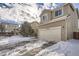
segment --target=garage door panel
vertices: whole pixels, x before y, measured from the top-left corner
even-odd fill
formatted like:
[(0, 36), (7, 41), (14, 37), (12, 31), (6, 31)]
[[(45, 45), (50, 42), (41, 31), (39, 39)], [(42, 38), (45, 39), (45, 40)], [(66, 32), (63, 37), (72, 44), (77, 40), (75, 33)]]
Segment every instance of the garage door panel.
[(45, 40), (52, 41), (56, 41), (57, 42), (61, 40), (61, 27), (51, 27), (53, 28), (45, 29), (40, 29), (39, 32), (39, 38)]

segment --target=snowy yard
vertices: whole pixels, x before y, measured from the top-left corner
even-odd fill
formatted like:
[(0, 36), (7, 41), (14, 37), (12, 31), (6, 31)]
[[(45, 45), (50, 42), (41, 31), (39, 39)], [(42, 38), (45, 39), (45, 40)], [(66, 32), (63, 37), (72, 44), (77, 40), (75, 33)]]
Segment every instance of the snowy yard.
[(79, 56), (79, 52), (78, 54), (79, 48), (79, 40), (74, 40), (74, 39), (66, 41), (61, 41), (55, 44), (50, 42), (45, 41), (36, 39), (33, 37), (29, 37), (15, 36), (10, 36), (12, 37), (1, 38), (0, 43), (0, 56)]
[(78, 53), (79, 49), (79, 40), (72, 40), (74, 39), (63, 42), (65, 41), (58, 42), (57, 44), (56, 44), (46, 48), (47, 49), (44, 49), (37, 54), (35, 55), (38, 56), (79, 56), (79, 51)]
[(26, 42), (34, 40), (37, 40), (32, 37), (28, 37), (16, 36), (10, 36), (12, 37), (7, 37), (3, 39), (0, 40), (0, 50), (7, 48), (13, 47), (17, 45), (15, 44), (21, 43), (19, 42), (24, 42), (25, 41)]
[[(48, 42), (42, 40), (38, 40), (33, 37), (29, 37), (15, 36), (11, 36), (13, 37), (8, 37), (4, 39), (3, 38), (0, 42), (0, 48), (1, 52), (0, 50), (0, 55), (8, 55), (12, 56), (17, 55), (15, 56), (19, 55), (23, 55), (28, 54), (29, 51), (33, 49), (39, 48), (40, 50), (40, 47), (44, 44)], [(21, 46), (16, 46), (16, 45), (20, 45)], [(25, 41), (25, 45), (24, 43)], [(12, 48), (13, 46), (13, 50)], [(8, 48), (7, 49), (7, 47), (8, 47)]]

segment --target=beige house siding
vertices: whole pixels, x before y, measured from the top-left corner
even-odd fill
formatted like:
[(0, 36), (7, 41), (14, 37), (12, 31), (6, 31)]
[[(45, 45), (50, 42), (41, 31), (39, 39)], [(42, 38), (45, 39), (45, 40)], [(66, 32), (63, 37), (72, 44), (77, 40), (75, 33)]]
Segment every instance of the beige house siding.
[[(52, 16), (52, 12), (48, 10), (46, 10), (43, 12), (44, 14), (43, 13), (41, 17), (40, 15), (41, 21), (40, 23), (47, 22), (51, 20), (52, 18), (51, 14)], [(48, 16), (47, 15), (48, 19), (47, 21), (44, 21), (42, 16), (44, 15), (47, 14)]]
[[(74, 28), (75, 23), (74, 25), (74, 20), (77, 21), (75, 19), (77, 18), (75, 18), (77, 15), (74, 15), (75, 10), (74, 12), (69, 5), (65, 5), (63, 8), (64, 12), (65, 15), (69, 15), (68, 16), (66, 20), (66, 24), (67, 28), (66, 27), (67, 33), (67, 39), (69, 39), (73, 38), (73, 33), (75, 26)], [(75, 17), (74, 17), (74, 16), (75, 16)]]
[[(48, 19), (49, 21), (48, 21), (46, 23), (44, 21), (42, 23), (40, 23), (39, 29), (47, 29), (52, 27), (58, 27), (58, 26), (61, 26), (61, 34), (60, 35), (61, 35), (61, 40), (67, 40), (67, 39), (72, 39), (73, 38), (73, 32), (79, 31), (78, 29), (78, 15), (77, 15), (76, 9), (73, 7), (73, 5), (69, 3), (64, 5), (64, 6), (57, 8), (56, 9), (52, 10), (52, 12), (51, 12), (52, 14), (50, 14), (51, 16), (49, 16), (50, 18)], [(55, 16), (55, 11), (57, 11), (57, 10), (62, 9), (62, 11), (63, 12), (62, 15), (59, 16)], [(42, 15), (41, 16), (46, 13), (46, 14), (49, 14), (49, 11), (46, 11), (46, 12), (42, 13)], [(51, 11), (51, 10), (50, 10)], [(52, 18), (52, 19), (51, 19)]]
[(64, 20), (60, 21), (56, 21), (58, 22), (49, 23), (44, 25), (39, 26), (39, 28), (47, 28), (52, 27), (63, 26), (63, 24), (65, 24)]
[(47, 29), (51, 27), (56, 27), (61, 26), (62, 27), (61, 34), (62, 38), (61, 36), (61, 40), (66, 40), (66, 36), (65, 38), (66, 34), (64, 31), (66, 31), (65, 28), (65, 26), (66, 28), (65, 23), (66, 25), (65, 20), (61, 20), (63, 21), (59, 21), (51, 23), (44, 25), (40, 26), (39, 29)]
[(79, 31), (78, 30), (78, 19), (76, 11), (73, 12), (75, 13), (73, 13), (68, 17), (66, 21), (67, 25), (67, 31), (68, 39), (73, 38), (73, 32)]
[(68, 4), (63, 7), (63, 11), (64, 15), (69, 15), (73, 13), (73, 10), (71, 9), (70, 4), (68, 5)]
[[(57, 42), (61, 40), (61, 26), (57, 26), (59, 27), (52, 27), (45, 29), (39, 29), (39, 35), (38, 35), (40, 39), (42, 39), (48, 41), (53, 41)], [(40, 33), (40, 31), (41, 31), (41, 32)]]

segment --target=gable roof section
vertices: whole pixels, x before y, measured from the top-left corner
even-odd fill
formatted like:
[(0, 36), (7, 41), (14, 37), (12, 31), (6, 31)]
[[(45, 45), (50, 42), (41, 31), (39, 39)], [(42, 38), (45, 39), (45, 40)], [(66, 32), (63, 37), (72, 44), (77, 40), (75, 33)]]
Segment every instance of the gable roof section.
[(44, 9), (40, 15), (41, 16), (45, 11), (50, 12), (51, 12), (58, 9), (63, 7), (67, 5), (69, 5), (74, 12), (75, 9), (72, 3), (67, 3), (63, 4), (63, 5), (53, 9), (54, 10)]
[(69, 5), (74, 12), (75, 9), (72, 3), (66, 3), (68, 4), (64, 4), (64, 6), (67, 5)]
[(40, 17), (43, 13), (48, 12), (52, 12), (52, 10), (46, 9), (44, 9), (40, 15)]

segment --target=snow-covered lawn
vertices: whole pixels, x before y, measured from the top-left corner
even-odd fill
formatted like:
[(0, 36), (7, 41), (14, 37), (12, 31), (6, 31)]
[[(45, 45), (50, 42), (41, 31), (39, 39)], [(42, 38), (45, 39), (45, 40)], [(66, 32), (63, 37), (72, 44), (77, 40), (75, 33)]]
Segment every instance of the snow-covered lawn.
[[(61, 41), (55, 44), (50, 43), (46, 41), (42, 40), (35, 39), (34, 37), (29, 37), (15, 36), (10, 36), (12, 37), (7, 37), (0, 40), (0, 48), (1, 52), (0, 50), (0, 56), (4, 56), (2, 55), (7, 56), (79, 56), (79, 52), (78, 54), (79, 48), (79, 40), (75, 40), (73, 39), (65, 41)], [(16, 46), (17, 43), (19, 45), (20, 43), (20, 46)], [(25, 44), (22, 43), (26, 42), (25, 43)], [(8, 46), (8, 50), (7, 48)], [(14, 48), (11, 48), (12, 47)], [(3, 48), (5, 49), (2, 49)]]
[(13, 36), (5, 38), (0, 41), (1, 44), (0, 45), (11, 44), (15, 44), (23, 41), (27, 41), (36, 40), (32, 38), (34, 37), (29, 37), (17, 36)]
[(0, 40), (1, 40), (7, 37), (5, 36), (0, 36)]
[[(33, 49), (41, 47), (43, 44), (47, 43), (47, 42), (42, 40), (38, 40), (33, 37), (29, 37), (15, 36), (11, 36), (13, 37), (9, 37), (4, 39), (0, 41), (0, 48), (4, 47), (5, 48), (5, 50), (0, 51), (0, 55), (12, 56), (16, 55), (14, 56), (20, 55), (24, 55), (28, 53), (28, 51), (32, 50)], [(20, 46), (15, 47), (13, 46), (17, 45), (15, 44), (23, 41), (29, 41), (31, 42), (24, 44), (26, 45)], [(10, 48), (10, 47), (14, 47), (14, 48), (15, 49), (6, 49), (6, 48), (6, 47)], [(23, 43), (19, 43), (21, 44)], [(7, 45), (7, 46), (6, 46), (6, 45)]]
[[(38, 41), (33, 43), (29, 43), (23, 46), (19, 47), (16, 48), (11, 51), (10, 51), (6, 54), (12, 56), (17, 55), (23, 55), (27, 53), (28, 53), (28, 51), (32, 50), (32, 49), (40, 47), (45, 43), (47, 42), (39, 41), (41, 40)], [(13, 51), (13, 52), (12, 53), (12, 51)]]
[(0, 40), (0, 50), (4, 48), (14, 47), (15, 45), (16, 44), (21, 42), (28, 41), (37, 40), (33, 38), (35, 37), (29, 37), (17, 36), (10, 36), (12, 37), (7, 37), (3, 39)]
[(77, 40), (71, 39), (73, 40), (64, 41), (66, 42), (63, 41), (59, 42), (56, 44), (46, 48), (41, 51), (37, 54), (34, 56), (79, 56), (79, 51), (78, 53), (79, 49), (79, 40)]

